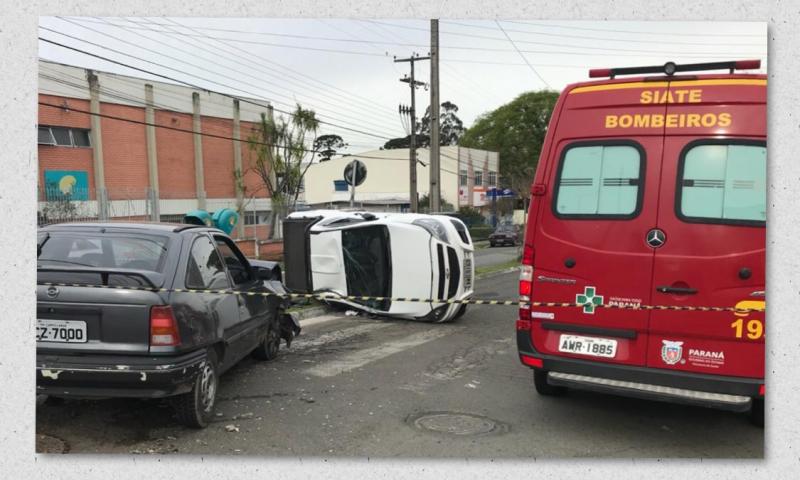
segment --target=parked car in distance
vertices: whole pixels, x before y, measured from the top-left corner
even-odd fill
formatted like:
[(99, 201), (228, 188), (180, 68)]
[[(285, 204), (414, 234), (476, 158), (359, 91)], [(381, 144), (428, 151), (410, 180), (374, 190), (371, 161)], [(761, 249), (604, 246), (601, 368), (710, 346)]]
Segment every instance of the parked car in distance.
[(328, 300), (330, 304), (361, 310), (371, 314), (433, 322), (453, 321), (465, 312), (466, 304), (440, 302), (400, 301), (391, 298), (447, 300), (460, 300), (472, 297), (474, 284), (473, 255), (474, 248), (467, 227), (459, 219), (438, 215), (355, 212), (328, 210), (294, 212), (284, 222), (284, 257), (287, 273), (286, 286), (295, 293), (326, 293), (339, 297), (353, 296), (386, 297), (382, 299), (356, 300), (343, 298)]
[(516, 246), (519, 239), (519, 227), (512, 224), (502, 224), (497, 226), (497, 227), (493, 233), (489, 235), (489, 244), (491, 248), (497, 245), (509, 245)]
[[(283, 311), (284, 299), (274, 296), (186, 292), (191, 289), (281, 293), (280, 269), (266, 262), (253, 266), (229, 237), (216, 228), (195, 225), (146, 223), (84, 223), (55, 225), (38, 229), (37, 294), (37, 392), (54, 397), (76, 397), (80, 398), (125, 397), (156, 398), (169, 397), (180, 423), (199, 428), (206, 426), (213, 415), (219, 375), (249, 354), (262, 361), (276, 358), (282, 336), (288, 341), (300, 331)], [(73, 284), (113, 288), (89, 288)]]

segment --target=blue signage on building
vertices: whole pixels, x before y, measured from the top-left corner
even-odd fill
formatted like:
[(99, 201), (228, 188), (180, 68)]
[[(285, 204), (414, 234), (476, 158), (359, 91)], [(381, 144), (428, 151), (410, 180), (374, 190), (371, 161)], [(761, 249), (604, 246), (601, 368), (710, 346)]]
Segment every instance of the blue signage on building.
[(45, 198), (49, 201), (54, 200), (70, 200), (85, 201), (89, 199), (88, 173), (84, 171), (56, 170), (45, 170), (44, 175)]

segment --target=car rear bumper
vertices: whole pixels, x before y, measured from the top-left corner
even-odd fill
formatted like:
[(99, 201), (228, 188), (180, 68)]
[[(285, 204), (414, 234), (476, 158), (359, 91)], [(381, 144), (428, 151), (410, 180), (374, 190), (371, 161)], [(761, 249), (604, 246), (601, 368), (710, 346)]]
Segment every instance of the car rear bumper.
[(84, 398), (117, 397), (157, 398), (175, 395), (190, 391), (196, 376), (206, 360), (206, 352), (201, 350), (173, 357), (93, 355), (67, 355), (37, 354), (37, 393), (62, 397), (79, 397)]
[(520, 357), (532, 357), (543, 360), (541, 369), (548, 372), (548, 383), (556, 385), (640, 398), (678, 403), (698, 405), (734, 411), (746, 411), (750, 408), (753, 398), (760, 398), (760, 388), (764, 381), (759, 379), (689, 373), (681, 371), (604, 363), (541, 354), (535, 350), (532, 344), (529, 331), (517, 331), (517, 344)]

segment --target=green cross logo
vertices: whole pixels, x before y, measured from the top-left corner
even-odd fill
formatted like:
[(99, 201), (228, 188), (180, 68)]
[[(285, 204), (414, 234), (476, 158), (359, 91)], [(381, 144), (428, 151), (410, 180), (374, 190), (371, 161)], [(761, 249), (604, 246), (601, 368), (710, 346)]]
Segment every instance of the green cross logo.
[(594, 314), (595, 307), (603, 305), (603, 296), (599, 295), (595, 295), (595, 286), (587, 286), (584, 290), (584, 294), (576, 294), (576, 303), (583, 306), (583, 313), (590, 314)]

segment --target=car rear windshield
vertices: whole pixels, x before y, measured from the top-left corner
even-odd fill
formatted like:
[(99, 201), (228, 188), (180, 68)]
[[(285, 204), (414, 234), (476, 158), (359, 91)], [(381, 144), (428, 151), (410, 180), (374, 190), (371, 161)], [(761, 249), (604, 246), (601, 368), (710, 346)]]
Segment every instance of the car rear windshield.
[(766, 220), (766, 149), (765, 145), (749, 144), (721, 143), (691, 145), (685, 150), (680, 167), (679, 190), (677, 198), (678, 215), (687, 220), (714, 223), (740, 223), (763, 224)]
[(142, 270), (162, 273), (167, 253), (168, 238), (154, 235), (128, 235), (85, 233), (52, 233), (40, 236), (38, 260), (39, 266), (78, 267), (115, 268)]
[(575, 145), (566, 148), (560, 167), (554, 209), (557, 216), (577, 218), (629, 218), (635, 216), (640, 204), (640, 192), (643, 170), (643, 161), (641, 150), (631, 145)]

